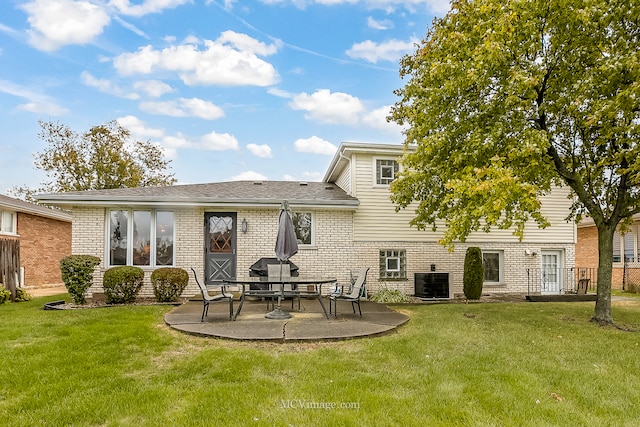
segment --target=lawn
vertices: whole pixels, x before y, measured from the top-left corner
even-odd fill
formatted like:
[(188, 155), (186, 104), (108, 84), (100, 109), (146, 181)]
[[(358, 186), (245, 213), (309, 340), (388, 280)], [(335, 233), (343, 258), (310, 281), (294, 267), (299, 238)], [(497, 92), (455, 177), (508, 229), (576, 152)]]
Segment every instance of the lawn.
[[(380, 337), (347, 341), (297, 344), (245, 343), (184, 335), (166, 328), (162, 317), (171, 307), (127, 307), (66, 311), (43, 311), (43, 303), (60, 298), (54, 296), (0, 306), (0, 426), (216, 426), (220, 425), (287, 426), (328, 425), (377, 426), (549, 426), (640, 425), (640, 333), (600, 327), (589, 322), (594, 303), (502, 303), (396, 306), (411, 315), (411, 320), (396, 333)], [(640, 328), (640, 299), (614, 303), (614, 319), (630, 328)]]

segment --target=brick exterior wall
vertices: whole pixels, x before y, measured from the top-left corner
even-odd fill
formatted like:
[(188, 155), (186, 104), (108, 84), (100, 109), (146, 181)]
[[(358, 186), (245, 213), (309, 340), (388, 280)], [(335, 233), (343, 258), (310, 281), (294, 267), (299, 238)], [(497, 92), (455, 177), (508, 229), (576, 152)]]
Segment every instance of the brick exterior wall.
[(24, 269), (24, 284), (28, 286), (35, 286), (49, 284), (58, 284), (62, 283), (59, 264), (60, 259), (71, 254), (71, 238), (72, 226), (69, 222), (18, 212), (17, 217), (17, 231), (20, 242), (20, 262)]
[[(464, 259), (468, 244), (458, 244), (452, 253), (436, 243), (375, 241), (355, 241), (353, 229), (353, 210), (314, 210), (313, 215), (315, 242), (310, 247), (301, 246), (298, 253), (292, 259), (303, 274), (314, 276), (336, 276), (340, 284), (348, 284), (351, 272), (363, 267), (370, 267), (367, 284), (370, 294), (383, 286), (394, 289), (399, 289), (408, 294), (414, 294), (414, 272), (429, 272), (431, 264), (436, 264), (436, 272), (449, 272), (453, 294), (462, 293), (462, 282)], [(574, 245), (532, 244), (517, 243), (487, 243), (479, 245), (483, 250), (499, 250), (504, 252), (503, 276), (505, 281), (498, 285), (483, 288), (485, 292), (527, 292), (527, 268), (539, 269), (541, 265), (541, 251), (545, 249), (563, 250), (564, 266), (572, 266), (576, 255)], [(248, 276), (249, 267), (261, 257), (273, 257), (277, 230), (278, 214), (277, 209), (258, 209), (246, 208), (237, 210), (237, 224), (247, 219), (248, 227), (246, 233), (242, 233), (238, 226), (237, 241), (236, 273), (239, 277)], [(204, 276), (204, 208), (175, 208), (175, 265), (189, 271), (190, 281), (182, 296), (193, 296), (199, 292), (190, 269), (195, 268), (200, 279)], [(89, 291), (89, 297), (94, 293), (102, 293), (102, 279), (105, 269), (105, 208), (83, 208), (73, 209), (73, 253), (96, 255), (103, 261), (96, 269), (93, 286)], [(380, 249), (406, 249), (407, 279), (402, 281), (380, 281), (379, 254)], [(145, 284), (140, 296), (153, 297), (150, 275), (154, 268), (145, 268)], [(537, 256), (525, 255), (525, 250), (537, 253)]]
[[(597, 229), (594, 225), (589, 227), (578, 227), (577, 232), (576, 257), (576, 268), (588, 268), (597, 269), (599, 261), (598, 258), (598, 236)], [(615, 263), (612, 272), (612, 288), (617, 289), (622, 289), (623, 277), (624, 271), (623, 267), (616, 267), (623, 264), (620, 263)]]
[[(356, 242), (357, 256), (361, 265), (370, 267), (367, 283), (367, 287), (370, 293), (374, 292), (381, 287), (400, 290), (407, 294), (413, 295), (415, 291), (414, 284), (414, 273), (430, 272), (431, 264), (435, 264), (436, 272), (445, 272), (449, 273), (452, 296), (463, 293), (463, 273), (466, 251), (469, 246), (477, 246), (484, 250), (495, 250), (503, 252), (503, 282), (495, 285), (485, 285), (482, 291), (496, 293), (528, 293), (527, 269), (539, 269), (541, 265), (540, 251), (546, 249), (563, 251), (564, 265), (573, 265), (574, 253), (573, 245), (534, 245), (523, 243), (510, 243), (456, 244), (453, 253), (436, 243), (380, 242)], [(379, 253), (381, 249), (406, 249), (407, 280), (380, 280)], [(538, 255), (525, 255), (525, 249)]]

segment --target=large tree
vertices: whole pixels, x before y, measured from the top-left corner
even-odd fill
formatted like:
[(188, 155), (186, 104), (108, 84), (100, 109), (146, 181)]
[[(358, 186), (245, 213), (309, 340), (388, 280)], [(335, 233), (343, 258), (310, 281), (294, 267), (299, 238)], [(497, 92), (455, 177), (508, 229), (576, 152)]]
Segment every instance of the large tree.
[(131, 141), (130, 132), (114, 121), (92, 127), (90, 130), (80, 135), (63, 124), (46, 121), (39, 121), (41, 130), (38, 135), (47, 145), (43, 152), (35, 152), (35, 167), (46, 172), (49, 179), (40, 188), (32, 189), (22, 187), (14, 188), (13, 192), (28, 198), (35, 192), (57, 192), (151, 186), (172, 185), (176, 181), (173, 175), (168, 172), (170, 160), (165, 160), (160, 148), (150, 142)]
[(420, 229), (445, 224), (444, 245), (463, 240), (472, 232), (492, 228), (511, 229), (522, 239), (525, 223), (535, 220), (540, 227), (548, 224), (540, 211), (540, 197), (557, 185), (569, 186), (574, 203), (568, 217), (578, 221), (586, 214), (592, 218), (598, 231), (599, 265), (597, 279), (597, 300), (593, 320), (605, 324), (612, 323), (611, 306), (612, 251), (614, 232), (618, 226), (627, 224), (640, 209), (640, 143), (640, 2), (624, 0), (462, 0), (453, 2), (451, 10), (444, 18), (435, 19), (426, 37), (412, 54), (402, 58), (400, 75), (409, 81), (395, 93), (401, 98), (392, 109), (390, 119), (405, 126), (405, 146), (411, 146), (400, 159), (405, 168), (391, 188), (393, 200), (400, 209), (415, 201), (417, 208), (413, 224)]

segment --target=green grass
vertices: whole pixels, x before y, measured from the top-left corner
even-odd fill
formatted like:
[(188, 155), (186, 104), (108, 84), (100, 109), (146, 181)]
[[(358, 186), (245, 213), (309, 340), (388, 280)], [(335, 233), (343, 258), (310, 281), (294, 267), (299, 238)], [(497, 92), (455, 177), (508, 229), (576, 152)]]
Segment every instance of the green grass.
[[(244, 343), (184, 335), (166, 328), (162, 317), (172, 307), (126, 307), (68, 311), (42, 311), (43, 304), (58, 297), (45, 297), (22, 303), (0, 305), (0, 426), (202, 426), (225, 425), (283, 426), (328, 425), (361, 426), (640, 426), (640, 334), (592, 325), (593, 303), (504, 303), (446, 304), (397, 307), (411, 315), (411, 320), (396, 333), (382, 337), (337, 342), (296, 344)], [(614, 304), (614, 319), (631, 328), (640, 328), (640, 299)], [(349, 403), (357, 408), (331, 408)]]

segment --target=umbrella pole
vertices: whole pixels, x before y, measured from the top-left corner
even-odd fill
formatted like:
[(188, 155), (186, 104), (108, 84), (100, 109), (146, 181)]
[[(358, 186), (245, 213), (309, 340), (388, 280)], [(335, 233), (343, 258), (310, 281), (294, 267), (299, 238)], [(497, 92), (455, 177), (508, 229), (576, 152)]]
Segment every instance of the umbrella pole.
[(289, 313), (281, 310), (281, 302), (283, 295), (283, 291), (284, 285), (282, 282), (282, 270), (283, 264), (280, 259), (280, 293), (278, 296), (278, 304), (276, 308), (272, 311), (266, 314), (264, 318), (273, 319), (287, 319), (293, 316)]

